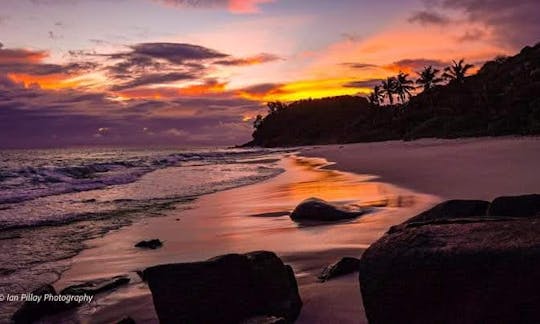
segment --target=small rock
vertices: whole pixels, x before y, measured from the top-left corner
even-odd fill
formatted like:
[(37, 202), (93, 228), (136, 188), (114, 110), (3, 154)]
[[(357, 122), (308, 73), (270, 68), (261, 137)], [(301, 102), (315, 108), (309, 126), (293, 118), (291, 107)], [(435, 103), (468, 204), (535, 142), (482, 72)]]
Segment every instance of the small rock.
[(540, 216), (540, 194), (529, 194), (531, 195), (513, 196), (501, 197), (494, 199), (488, 211), (489, 216), (523, 217), (531, 217)]
[(353, 212), (340, 209), (321, 199), (315, 198), (309, 198), (300, 203), (293, 211), (290, 216), (292, 220), (297, 221), (336, 221), (352, 219), (364, 214), (364, 211), (359, 211)]
[(321, 282), (324, 282), (332, 278), (348, 274), (359, 271), (360, 260), (356, 258), (350, 257), (343, 257), (342, 259), (326, 267), (321, 273), (318, 277)]
[(153, 240), (143, 241), (145, 240), (138, 242), (136, 245), (135, 243), (135, 247), (152, 249), (156, 249), (162, 247), (163, 243), (158, 239), (151, 239)]

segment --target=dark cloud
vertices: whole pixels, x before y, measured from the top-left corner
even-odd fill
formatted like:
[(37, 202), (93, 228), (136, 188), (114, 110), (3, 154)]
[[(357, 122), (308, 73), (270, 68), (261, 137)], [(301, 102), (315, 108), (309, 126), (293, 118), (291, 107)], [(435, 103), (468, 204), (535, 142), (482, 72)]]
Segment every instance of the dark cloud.
[(427, 66), (432, 66), (436, 68), (440, 68), (448, 65), (448, 62), (443, 61), (435, 59), (427, 59), (421, 58), (419, 59), (403, 59), (395, 62), (385, 67), (389, 69), (396, 70), (402, 69), (403, 70), (407, 70), (409, 69), (414, 71), (418, 71), (422, 69)]
[(458, 37), (458, 40), (462, 42), (467, 42), (476, 41), (480, 40), (484, 38), (486, 34), (485, 32), (479, 29), (473, 29), (471, 30), (467, 30), (462, 36)]
[(243, 90), (254, 94), (266, 94), (276, 89), (280, 88), (284, 84), (274, 83), (266, 83), (262, 84), (259, 84), (244, 88)]
[(103, 93), (87, 93), (71, 90), (50, 92), (35, 88), (25, 88), (0, 75), (0, 148), (43, 147), (55, 147), (77, 145), (168, 145), (177, 144), (210, 145), (225, 145), (241, 143), (247, 141), (252, 130), (250, 124), (241, 122), (242, 114), (262, 108), (257, 102), (231, 97), (214, 98), (204, 97), (195, 97), (179, 98), (171, 101), (151, 100), (129, 100), (120, 104), (107, 98)]
[(370, 79), (368, 80), (364, 80), (354, 81), (347, 83), (343, 85), (344, 87), (357, 88), (372, 88), (376, 86), (376, 85), (380, 85), (382, 81), (382, 79)]
[[(0, 148), (13, 147), (51, 147), (77, 145), (136, 145), (153, 144), (168, 145), (177, 143), (198, 145), (219, 144), (235, 144), (247, 141), (252, 130), (250, 123), (241, 122), (243, 116), (251, 116), (264, 109), (258, 101), (238, 97), (237, 91), (224, 91), (225, 82), (209, 78), (208, 74), (221, 64), (216, 62), (222, 60), (236, 60), (228, 55), (198, 46), (172, 46), (168, 43), (146, 43), (133, 46), (130, 51), (110, 54), (78, 52), (70, 56), (72, 62), (64, 65), (43, 63), (48, 52), (6, 48), (0, 45)], [(42, 76), (62, 74), (67, 77), (80, 75), (93, 71), (105, 72), (111, 84), (109, 89), (123, 95), (124, 100), (119, 102), (107, 92), (88, 92), (91, 90), (61, 89), (50, 91), (33, 84), (20, 84), (7, 75), (14, 73)], [(161, 100), (128, 98), (154, 98), (154, 95), (137, 97), (135, 92), (171, 90)], [(270, 92), (279, 91), (280, 84), (256, 85), (249, 90), (256, 92)], [(153, 84), (164, 84), (179, 81), (198, 81), (182, 88), (171, 87), (152, 88)], [(273, 60), (275, 56), (265, 54), (243, 60), (251, 59), (253, 64)], [(133, 96), (123, 94), (132, 90)]]
[(363, 69), (374, 68), (378, 67), (378, 66), (374, 64), (364, 63), (343, 63), (341, 64), (351, 68), (358, 69)]
[(475, 23), (480, 23), (491, 29), (496, 41), (504, 45), (513, 47), (517, 49), (526, 45), (531, 45), (535, 44), (539, 41), (540, 31), (540, 1), (536, 0), (516, 0), (512, 1), (504, 0), (433, 0), (429, 2), (430, 13), (434, 10), (446, 10), (459, 12), (460, 17), (464, 17), (467, 21)]
[(119, 91), (137, 87), (155, 84), (161, 84), (173, 82), (183, 80), (194, 80), (198, 79), (198, 76), (189, 73), (175, 72), (169, 73), (144, 74), (125, 83), (117, 85), (112, 86), (111, 90), (115, 91)]
[(221, 60), (216, 61), (213, 63), (219, 65), (234, 66), (245, 66), (250, 65), (261, 64), (276, 61), (282, 59), (280, 57), (275, 55), (266, 53), (263, 53), (258, 55), (250, 57), (242, 58), (232, 58)]
[(112, 58), (129, 58), (127, 59), (143, 57), (164, 60), (174, 64), (181, 64), (187, 61), (196, 61), (223, 58), (230, 56), (202, 46), (183, 43), (142, 43), (132, 46), (131, 47), (132, 51), (127, 53), (120, 53), (111, 55)]
[(433, 11), (428, 11), (424, 10), (422, 11), (418, 11), (414, 12), (412, 16), (408, 20), (409, 22), (414, 23), (418, 23), (422, 25), (445, 25), (449, 23), (450, 19), (446, 16), (440, 13)]

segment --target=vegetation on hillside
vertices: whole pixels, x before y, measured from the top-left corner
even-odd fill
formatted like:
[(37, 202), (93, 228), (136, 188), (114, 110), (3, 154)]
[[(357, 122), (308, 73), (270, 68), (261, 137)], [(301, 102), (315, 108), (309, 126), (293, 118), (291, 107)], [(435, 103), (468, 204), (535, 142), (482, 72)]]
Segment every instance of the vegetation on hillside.
[(523, 135), (540, 134), (540, 44), (533, 47), (525, 47), (518, 55), (511, 57), (499, 57), (484, 64), (475, 75), (466, 76), (473, 66), (460, 60), (441, 71), (431, 66), (426, 67), (418, 73), (417, 80), (413, 81), (410, 75), (402, 72), (381, 82), (367, 98), (359, 96), (345, 96), (302, 100), (290, 103), (274, 102), (268, 103), (269, 112), (266, 116), (257, 116), (254, 125), (253, 141), (246, 144), (271, 147), (301, 145), (360, 142), (402, 139), (408, 140), (424, 137), (450, 138), (476, 136)]

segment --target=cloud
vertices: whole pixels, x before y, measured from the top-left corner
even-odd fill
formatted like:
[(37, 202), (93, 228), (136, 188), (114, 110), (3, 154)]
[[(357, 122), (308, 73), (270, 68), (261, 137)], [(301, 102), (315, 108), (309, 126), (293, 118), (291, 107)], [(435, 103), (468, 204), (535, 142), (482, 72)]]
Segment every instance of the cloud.
[(372, 88), (376, 86), (376, 85), (380, 85), (382, 81), (382, 79), (370, 79), (366, 80), (353, 81), (346, 83), (343, 85), (344, 87), (355, 88)]
[(53, 147), (75, 145), (169, 145), (177, 144), (196, 145), (226, 145), (242, 143), (249, 139), (251, 128), (238, 124), (246, 114), (252, 115), (261, 109), (260, 103), (232, 96), (210, 97), (182, 97), (171, 100), (133, 99), (122, 101), (113, 100), (103, 93), (92, 93), (75, 90), (66, 90), (48, 91), (34, 87), (25, 87), (0, 74), (0, 148), (15, 147)]
[(455, 16), (460, 17), (465, 17), (468, 23), (483, 24), (484, 28), (491, 29), (494, 40), (507, 46), (511, 46), (515, 49), (528, 45), (532, 45), (536, 43), (540, 34), (540, 1), (534, 0), (517, 0), (513, 1), (501, 0), (431, 0), (430, 5), (434, 8), (438, 8), (438, 10), (445, 10), (450, 13), (456, 13)]
[(163, 131), (164, 134), (176, 137), (184, 137), (184, 138), (189, 136), (189, 133), (183, 130), (179, 130), (175, 128), (173, 128)]
[(379, 66), (375, 64), (365, 63), (342, 63), (342, 65), (355, 69), (363, 69), (376, 68)]
[(259, 5), (262, 4), (274, 2), (274, 0), (153, 0), (153, 1), (162, 3), (168, 5), (178, 7), (208, 8), (215, 9), (227, 9), (229, 12), (237, 14), (251, 14), (260, 12), (260, 8)]
[(142, 86), (156, 84), (163, 84), (177, 81), (186, 80), (192, 80), (197, 79), (197, 76), (189, 73), (177, 72), (172, 72), (170, 73), (163, 73), (147, 74), (143, 74), (127, 82), (120, 84), (112, 86), (110, 89), (114, 91), (119, 91), (137, 87)]
[(214, 64), (230, 66), (244, 66), (260, 64), (276, 61), (282, 59), (280, 57), (272, 54), (266, 53), (244, 58), (231, 58), (214, 62)]
[(3, 44), (0, 43), (0, 64), (6, 64), (29, 63), (35, 63), (40, 62), (49, 55), (47, 51), (36, 51), (25, 49), (10, 49), (4, 48)]
[(449, 23), (450, 19), (446, 16), (440, 13), (433, 11), (421, 10), (423, 11), (417, 11), (412, 14), (412, 16), (407, 20), (412, 23), (418, 23), (422, 25), (445, 25)]
[(403, 59), (387, 65), (383, 67), (388, 70), (396, 73), (400, 71), (407, 73), (415, 72), (421, 70), (427, 66), (432, 66), (436, 68), (441, 68), (448, 65), (450, 63), (435, 59), (428, 59), (420, 58), (418, 59)]
[(193, 61), (210, 59), (223, 58), (229, 56), (227, 55), (205, 47), (191, 44), (181, 43), (142, 43), (132, 46), (131, 47), (133, 52), (116, 54), (112, 56), (117, 58), (130, 57), (136, 57), (140, 56), (164, 60), (174, 64), (181, 64), (187, 61)]
[(486, 36), (485, 32), (479, 29), (470, 29), (472, 30), (467, 30), (463, 35), (458, 37), (459, 42), (468, 42), (477, 41), (482, 39)]

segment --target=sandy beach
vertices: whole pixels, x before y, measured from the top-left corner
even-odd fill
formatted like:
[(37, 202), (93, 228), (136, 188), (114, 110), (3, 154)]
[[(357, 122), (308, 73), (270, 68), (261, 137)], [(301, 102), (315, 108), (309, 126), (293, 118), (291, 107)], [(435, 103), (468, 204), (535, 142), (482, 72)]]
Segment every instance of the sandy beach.
[(432, 139), (423, 139), (409, 142), (395, 141), (376, 143), (365, 143), (322, 146), (304, 151), (303, 155), (322, 157), (335, 162), (332, 168), (352, 172), (377, 175), (379, 181), (390, 183), (448, 199), (461, 198), (490, 200), (498, 196), (515, 195), (540, 191), (540, 174), (537, 169), (540, 164), (540, 137), (512, 137), (490, 138), (486, 137), (454, 140)]
[[(156, 264), (195, 261), (226, 253), (239, 253), (257, 250), (269, 250), (275, 252), (294, 269), (304, 305), (297, 323), (367, 323), (362, 305), (357, 273), (320, 283), (316, 277), (325, 266), (345, 256), (360, 257), (363, 251), (392, 225), (400, 223), (444, 199), (453, 198), (470, 198), (491, 199), (498, 195), (540, 192), (540, 175), (535, 171), (540, 163), (539, 138), (483, 138), (462, 140), (423, 140), (415, 142), (392, 142), (327, 146), (303, 148), (299, 157), (287, 155), (278, 164), (286, 171), (276, 177), (259, 183), (203, 196), (198, 199), (186, 210), (172, 211), (167, 217), (149, 218), (87, 243), (89, 247), (72, 260), (72, 266), (54, 286), (58, 288), (89, 280), (127, 274), (132, 278), (132, 283), (79, 309), (76, 313), (62, 315), (61, 320), (77, 318), (91, 323), (112, 322), (129, 315), (139, 323), (151, 323), (157, 320), (148, 288), (134, 272)], [(322, 198), (338, 205), (360, 205), (372, 209), (371, 213), (347, 223), (311, 226), (300, 225), (291, 221), (287, 214), (302, 200), (313, 196)], [(158, 238), (165, 242), (163, 248), (153, 251), (134, 249), (133, 244), (140, 240)], [(371, 207), (381, 205), (382, 200), (387, 207)], [(451, 162), (460, 160), (459, 167)]]

